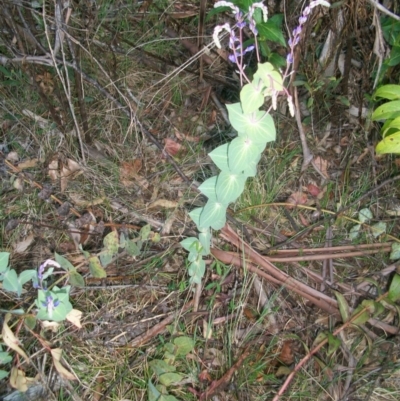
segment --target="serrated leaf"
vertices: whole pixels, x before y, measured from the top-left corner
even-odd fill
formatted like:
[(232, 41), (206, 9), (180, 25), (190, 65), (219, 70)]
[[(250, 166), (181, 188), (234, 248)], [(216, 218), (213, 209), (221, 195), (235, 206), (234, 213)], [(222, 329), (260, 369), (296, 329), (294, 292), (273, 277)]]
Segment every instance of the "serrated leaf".
[(374, 237), (375, 238), (376, 238), (385, 233), (386, 231), (387, 226), (385, 222), (379, 222), (371, 226), (371, 232)]
[(229, 165), (231, 173), (240, 174), (249, 167), (252, 161), (258, 158), (260, 153), (263, 149), (259, 145), (252, 143), (252, 141), (247, 139), (243, 137), (238, 137), (233, 140), (230, 144), (228, 153), (229, 161)]
[(377, 154), (382, 154), (393, 153), (397, 154), (400, 153), (400, 131), (394, 134), (386, 136), (377, 144), (376, 149), (375, 148)]
[(390, 84), (386, 85), (384, 85), (378, 88), (375, 93), (374, 96), (376, 99), (377, 97), (384, 98), (389, 100), (393, 100), (400, 99), (400, 85)]
[(251, 83), (247, 84), (242, 87), (240, 94), (241, 105), (244, 113), (251, 113), (258, 110), (263, 105), (264, 101), (264, 97), (263, 93), (264, 85), (261, 79), (256, 79)]
[(394, 100), (389, 102), (388, 102), (380, 106), (373, 112), (372, 117), (371, 117), (373, 121), (379, 121), (389, 119), (393, 119), (399, 116), (400, 114), (400, 100)]
[(338, 303), (339, 310), (342, 318), (343, 322), (347, 322), (349, 318), (350, 314), (349, 306), (346, 300), (342, 294), (336, 291), (335, 290), (335, 295), (337, 299)]
[(198, 258), (190, 264), (188, 268), (188, 272), (190, 277), (190, 283), (193, 284), (200, 284), (205, 272), (205, 262), (202, 258)]
[(217, 176), (213, 176), (204, 181), (198, 188), (201, 193), (208, 197), (208, 199), (215, 200), (213, 201), (217, 200), (216, 192)]
[(372, 213), (368, 208), (363, 208), (365, 209), (360, 210), (358, 214), (358, 219), (361, 223), (365, 223), (372, 219), (373, 218), (373, 214)]
[(112, 231), (104, 237), (103, 242), (104, 246), (107, 251), (107, 253), (112, 255), (117, 253), (118, 252), (119, 242), (118, 234), (116, 231)]
[(400, 275), (396, 273), (393, 277), (392, 281), (389, 288), (388, 298), (392, 301), (395, 302), (400, 299)]
[(89, 269), (92, 276), (93, 277), (99, 278), (103, 278), (107, 277), (107, 276), (106, 272), (102, 266), (98, 257), (97, 256), (93, 256), (88, 259), (89, 261)]
[(200, 217), (200, 227), (210, 227), (216, 230), (222, 229), (226, 222), (226, 217), (227, 205), (220, 202), (214, 201), (209, 199), (204, 207)]
[(75, 268), (66, 258), (62, 256), (55, 252), (55, 260), (64, 270), (69, 271), (74, 270)]
[(179, 383), (183, 378), (184, 377), (182, 374), (178, 373), (174, 373), (170, 372), (172, 373), (166, 373), (159, 376), (159, 379), (160, 383), (166, 386), (171, 386), (171, 385)]
[(190, 353), (193, 349), (194, 347), (194, 343), (193, 339), (187, 336), (182, 336), (174, 339), (173, 344), (177, 347), (175, 352), (177, 356), (185, 356)]
[(400, 243), (396, 242), (395, 241), (392, 245), (392, 247), (390, 257), (391, 260), (396, 260), (400, 259)]
[(242, 174), (235, 174), (227, 172), (222, 172), (217, 176), (216, 187), (216, 193), (218, 201), (224, 204), (228, 204), (235, 201), (241, 194), (244, 190), (245, 184), (247, 178)]
[(9, 253), (7, 252), (0, 252), (0, 274), (6, 272), (7, 268), (8, 268), (9, 260)]

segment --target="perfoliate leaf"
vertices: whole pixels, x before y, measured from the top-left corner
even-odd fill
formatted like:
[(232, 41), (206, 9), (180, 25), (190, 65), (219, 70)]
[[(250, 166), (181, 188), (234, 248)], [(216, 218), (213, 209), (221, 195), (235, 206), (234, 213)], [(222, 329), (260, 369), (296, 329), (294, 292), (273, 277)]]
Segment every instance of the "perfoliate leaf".
[(97, 256), (93, 256), (89, 258), (89, 269), (92, 276), (98, 278), (103, 278), (107, 277), (106, 271), (104, 269), (101, 265), (101, 264), (98, 257)]
[(200, 217), (204, 209), (204, 207), (200, 207), (192, 210), (189, 214), (189, 215), (193, 221), (196, 225), (199, 230), (200, 230), (201, 225), (200, 224)]
[(227, 205), (213, 200), (209, 199), (204, 208), (201, 214), (200, 219), (200, 227), (210, 227), (216, 230), (222, 229), (226, 222), (226, 217)]
[(85, 281), (82, 275), (75, 270), (76, 271), (71, 271), (69, 275), (69, 282), (70, 282), (72, 286), (79, 287), (85, 287)]
[(377, 144), (376, 149), (375, 149), (377, 154), (381, 154), (394, 153), (396, 154), (400, 153), (400, 131), (396, 133), (388, 136), (387, 136)]
[[(237, 130), (239, 135), (244, 135), (252, 141), (261, 145), (265, 145), (267, 142), (274, 141), (276, 137), (276, 130), (271, 116), (264, 111), (257, 111), (250, 113), (244, 113), (240, 103), (227, 105), (227, 107), (230, 121), (234, 129)], [(230, 156), (228, 155), (230, 163), (231, 161)], [(260, 149), (260, 153), (264, 150)]]
[(400, 99), (400, 85), (390, 84), (379, 87), (374, 94), (374, 98), (379, 97), (384, 98), (389, 100), (393, 100)]
[(37, 271), (32, 269), (28, 269), (23, 271), (19, 274), (18, 279), (21, 285), (23, 285), (33, 278), (37, 276)]
[(231, 173), (241, 174), (245, 170), (246, 170), (253, 160), (257, 159), (259, 155), (263, 150), (263, 148), (256, 144), (252, 143), (252, 141), (242, 137), (238, 137), (233, 140), (229, 145), (228, 152), (229, 161), (229, 165)]
[(246, 178), (243, 174), (236, 174), (225, 172), (221, 172), (218, 176), (216, 182), (216, 193), (218, 201), (224, 204), (228, 204), (235, 201), (239, 197), (243, 191), (245, 186)]
[(4, 289), (8, 291), (15, 292), (20, 296), (22, 291), (22, 286), (20, 282), (18, 281), (18, 277), (16, 272), (14, 269), (10, 269), (4, 274), (3, 287)]
[(205, 272), (205, 261), (199, 257), (195, 260), (195, 261), (190, 264), (188, 268), (188, 272), (191, 278), (190, 277), (190, 282), (193, 284), (200, 284)]
[(400, 276), (399, 274), (395, 274), (390, 285), (389, 292), (388, 296), (391, 301), (395, 302), (400, 299)]
[(197, 250), (200, 244), (201, 246), (199, 239), (195, 237), (188, 237), (180, 242), (181, 246), (186, 250), (190, 252), (192, 252), (197, 251)]
[(209, 178), (202, 183), (198, 188), (201, 193), (208, 197), (208, 199), (215, 200), (217, 200), (216, 194), (216, 190), (217, 176), (212, 176), (214, 177)]
[(393, 119), (399, 116), (400, 116), (400, 100), (392, 100), (394, 101), (387, 102), (380, 106), (373, 112), (372, 116), (372, 120), (375, 121), (379, 121), (389, 119)]
[(216, 165), (221, 171), (225, 171), (229, 172), (228, 157), (228, 144), (225, 144), (218, 147), (211, 152), (209, 154), (210, 157)]
[(199, 240), (203, 248), (204, 252), (204, 256), (210, 254), (211, 236), (211, 232), (210, 228), (208, 228), (200, 231), (199, 236)]
[(261, 79), (254, 79), (252, 83), (244, 85), (240, 93), (241, 105), (244, 113), (251, 113), (258, 110), (262, 106), (264, 102), (264, 97), (263, 93), (264, 85)]
[(349, 318), (350, 315), (349, 306), (346, 300), (342, 294), (336, 291), (335, 290), (335, 295), (337, 299), (338, 303), (339, 310), (342, 318), (343, 322), (347, 322)]
[(373, 214), (372, 213), (368, 208), (363, 208), (365, 209), (360, 210), (358, 214), (358, 219), (361, 223), (365, 223), (372, 219), (373, 218)]

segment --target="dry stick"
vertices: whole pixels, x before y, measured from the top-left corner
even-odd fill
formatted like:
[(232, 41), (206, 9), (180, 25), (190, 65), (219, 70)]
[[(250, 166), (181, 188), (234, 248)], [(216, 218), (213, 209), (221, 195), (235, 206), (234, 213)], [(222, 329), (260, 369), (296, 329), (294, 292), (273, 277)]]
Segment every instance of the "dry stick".
[[(272, 401), (278, 401), (280, 397), (286, 390), (293, 379), (295, 375), (305, 364), (309, 359), (321, 349), (324, 345), (328, 343), (328, 337), (315, 347), (296, 365), (294, 369), (289, 375)], [(354, 321), (368, 311), (368, 307), (364, 307), (348, 321), (338, 328), (333, 331), (332, 335), (336, 336), (346, 328), (351, 325)], [(388, 296), (388, 291), (386, 293), (377, 298), (375, 302), (379, 302)]]

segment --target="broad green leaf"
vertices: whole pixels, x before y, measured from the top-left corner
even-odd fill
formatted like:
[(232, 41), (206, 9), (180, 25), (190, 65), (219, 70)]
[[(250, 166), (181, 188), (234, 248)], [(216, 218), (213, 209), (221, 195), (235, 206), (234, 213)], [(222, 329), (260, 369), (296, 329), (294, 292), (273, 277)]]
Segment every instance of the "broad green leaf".
[(375, 121), (379, 121), (389, 119), (393, 119), (399, 116), (400, 116), (400, 100), (395, 100), (386, 103), (380, 106), (373, 112), (372, 116), (372, 120)]
[(377, 144), (376, 149), (376, 153), (378, 154), (397, 153), (395, 154), (400, 153), (400, 131), (396, 133), (388, 136), (387, 136)]
[(258, 110), (262, 106), (264, 102), (264, 97), (263, 93), (264, 85), (261, 79), (254, 79), (252, 83), (244, 85), (240, 93), (241, 105), (244, 113), (251, 113)]
[(373, 218), (373, 214), (372, 213), (368, 208), (363, 208), (365, 209), (360, 210), (358, 214), (358, 220), (362, 223), (366, 223)]
[(3, 287), (6, 291), (16, 292), (18, 296), (18, 298), (21, 294), (22, 290), (22, 286), (18, 280), (17, 272), (13, 269), (11, 269), (4, 274)]
[(132, 256), (136, 256), (140, 255), (141, 252), (140, 249), (134, 241), (128, 239), (125, 244), (125, 249), (128, 254)]
[(172, 365), (168, 364), (164, 361), (159, 359), (155, 359), (151, 361), (150, 360), (149, 365), (153, 370), (156, 375), (159, 376), (166, 373), (170, 372), (174, 372), (176, 371), (176, 367)]
[(106, 272), (102, 266), (98, 257), (97, 256), (93, 256), (89, 258), (89, 269), (92, 276), (98, 278), (103, 278), (107, 277), (107, 276)]
[(331, 355), (341, 346), (341, 342), (340, 339), (333, 335), (331, 335), (333, 334), (329, 332), (327, 333), (328, 343), (328, 350), (327, 354), (330, 356)]
[(174, 344), (177, 348), (176, 349), (176, 355), (179, 356), (185, 356), (191, 352), (193, 350), (194, 346), (194, 342), (192, 338), (187, 336), (182, 336), (174, 339)]
[(210, 157), (216, 165), (221, 171), (231, 171), (229, 170), (228, 159), (228, 145), (230, 144), (225, 144), (218, 147), (211, 152), (209, 154)]
[(395, 134), (396, 132), (400, 131), (400, 117), (398, 117), (392, 120), (387, 120), (382, 127), (381, 132), (383, 137), (384, 137)]
[(7, 252), (0, 252), (0, 274), (6, 272), (7, 268), (8, 268), (9, 258), (9, 253)]
[(204, 256), (210, 254), (211, 236), (211, 232), (210, 228), (206, 228), (208, 229), (204, 229), (199, 232), (199, 240), (203, 248), (204, 254)]
[(394, 45), (391, 50), (388, 62), (388, 65), (393, 67), (394, 66), (398, 65), (400, 62), (400, 46), (398, 45)]
[(140, 236), (142, 241), (143, 241), (147, 240), (150, 234), (151, 230), (151, 227), (148, 223), (147, 225), (143, 226), (140, 231)]
[(177, 398), (172, 395), (166, 394), (161, 394), (158, 400), (156, 401), (180, 401)]
[(360, 230), (361, 226), (362, 225), (358, 224), (354, 226), (350, 229), (349, 235), (349, 239), (352, 240), (356, 239), (358, 237)]
[(222, 172), (217, 176), (216, 187), (216, 193), (218, 201), (224, 204), (228, 204), (235, 201), (239, 197), (243, 191), (245, 186), (246, 178), (243, 174), (235, 174), (227, 172)]
[(157, 389), (152, 383), (149, 379), (148, 384), (148, 392), (147, 390), (148, 396), (148, 401), (158, 401), (161, 394)]
[(368, 311), (370, 315), (371, 316), (375, 318), (385, 310), (384, 306), (379, 302), (377, 302), (373, 300), (363, 300), (362, 302), (362, 306), (367, 308)]
[(3, 365), (8, 363), (11, 362), (13, 358), (12, 357), (8, 352), (0, 352), (0, 365)]
[[(351, 322), (357, 325), (361, 325), (365, 323), (369, 320), (370, 316), (368, 312), (369, 311), (363, 311), (359, 317), (358, 317), (353, 321)], [(353, 312), (352, 316), (354, 316), (358, 314), (364, 307), (361, 305), (359, 305)]]
[[(235, 103), (227, 106), (230, 121), (234, 129), (238, 131), (239, 135), (246, 135), (254, 142), (265, 145), (267, 142), (274, 141), (276, 137), (276, 132), (274, 123), (271, 116), (264, 111), (257, 111), (244, 114), (240, 103)], [(231, 160), (228, 154), (229, 161)]]
[(199, 239), (195, 237), (188, 237), (180, 242), (181, 246), (186, 250), (190, 252), (199, 250), (198, 249), (199, 245), (201, 246)]
[(271, 90), (280, 91), (283, 89), (283, 80), (282, 76), (279, 71), (277, 71), (271, 63), (267, 62), (268, 63), (259, 64), (257, 71), (254, 75), (254, 79), (260, 78), (268, 90), (267, 93), (269, 95), (272, 93)]
[(217, 176), (212, 176), (214, 177), (209, 178), (202, 183), (198, 188), (201, 193), (208, 197), (208, 199), (215, 200), (213, 201), (217, 200), (216, 191)]
[(125, 248), (126, 242), (127, 238), (128, 239), (123, 232), (121, 232), (119, 238), (119, 248)]
[(269, 55), (268, 60), (270, 63), (274, 65), (274, 67), (278, 68), (282, 68), (286, 67), (287, 63), (286, 58), (281, 56), (280, 54), (274, 52)]
[(63, 269), (67, 271), (71, 271), (75, 269), (75, 267), (64, 257), (55, 252), (55, 260)]
[(400, 259), (400, 243), (396, 242), (395, 241), (392, 245), (392, 247), (390, 257), (391, 260), (396, 260)]
[(227, 205), (213, 200), (209, 199), (204, 207), (200, 217), (200, 227), (211, 227), (216, 230), (220, 229), (225, 225), (226, 221), (226, 217)]
[(378, 89), (377, 89), (374, 95), (375, 98), (379, 97), (384, 98), (389, 100), (393, 100), (400, 99), (400, 85), (390, 84), (379, 87)]
[(22, 286), (30, 280), (37, 276), (37, 271), (32, 269), (27, 269), (29, 270), (25, 270), (20, 273), (18, 279), (21, 284)]
[(286, 42), (283, 35), (281, 27), (275, 23), (275, 21), (271, 19), (270, 19), (266, 22), (264, 22), (256, 25), (257, 29), (260, 36), (261, 37), (267, 40), (275, 42), (285, 47), (286, 47)]
[(205, 207), (200, 207), (192, 210), (189, 214), (189, 215), (193, 221), (196, 225), (199, 230), (200, 230), (201, 225), (200, 224), (200, 216), (202, 215), (204, 208)]
[(100, 261), (103, 267), (105, 267), (110, 264), (114, 255), (113, 253), (103, 251), (99, 256)]
[(115, 254), (118, 252), (119, 242), (118, 234), (116, 231), (112, 231), (104, 237), (103, 242), (104, 246), (107, 251), (108, 254)]
[(392, 301), (395, 302), (400, 299), (400, 276), (399, 274), (395, 274), (393, 277), (392, 281), (389, 288), (388, 298)]
[(188, 269), (188, 271), (190, 278), (191, 276), (190, 281), (192, 284), (200, 284), (205, 272), (205, 262), (202, 258), (198, 258), (193, 262), (189, 265)]
[(160, 374), (159, 379), (160, 383), (166, 386), (168, 386), (179, 383), (183, 378), (184, 377), (182, 374), (178, 373), (166, 373), (161, 375)]
[(386, 231), (387, 226), (386, 223), (381, 221), (371, 226), (371, 232), (374, 238), (376, 238), (385, 233)]
[(260, 149), (260, 146), (253, 143), (249, 140), (243, 137), (238, 137), (231, 141), (228, 154), (229, 158), (229, 165), (231, 173), (236, 173), (240, 174), (250, 165), (253, 160), (258, 158), (260, 153), (263, 149)]
[(69, 282), (70, 282), (72, 286), (79, 287), (85, 287), (85, 281), (82, 275), (75, 270), (76, 271), (71, 271), (69, 275)]
[(5, 378), (9, 375), (9, 372), (2, 370), (0, 370), (0, 380), (4, 379)]
[(37, 318), (35, 316), (31, 315), (27, 315), (24, 319), (24, 324), (31, 330), (33, 330), (35, 327), (37, 322)]
[(342, 318), (343, 322), (347, 322), (349, 318), (350, 315), (349, 306), (346, 300), (342, 294), (336, 291), (335, 290), (335, 295), (337, 299), (338, 303), (339, 310)]

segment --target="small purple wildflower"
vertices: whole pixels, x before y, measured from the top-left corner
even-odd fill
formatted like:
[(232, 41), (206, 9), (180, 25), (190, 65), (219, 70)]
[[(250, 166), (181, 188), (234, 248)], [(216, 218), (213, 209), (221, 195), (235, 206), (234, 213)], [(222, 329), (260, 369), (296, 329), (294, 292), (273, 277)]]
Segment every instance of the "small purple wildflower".
[(46, 307), (49, 317), (51, 318), (54, 310), (60, 303), (58, 300), (53, 300), (53, 298), (51, 295), (47, 295), (49, 296), (46, 296), (46, 301), (41, 304), (45, 307)]

